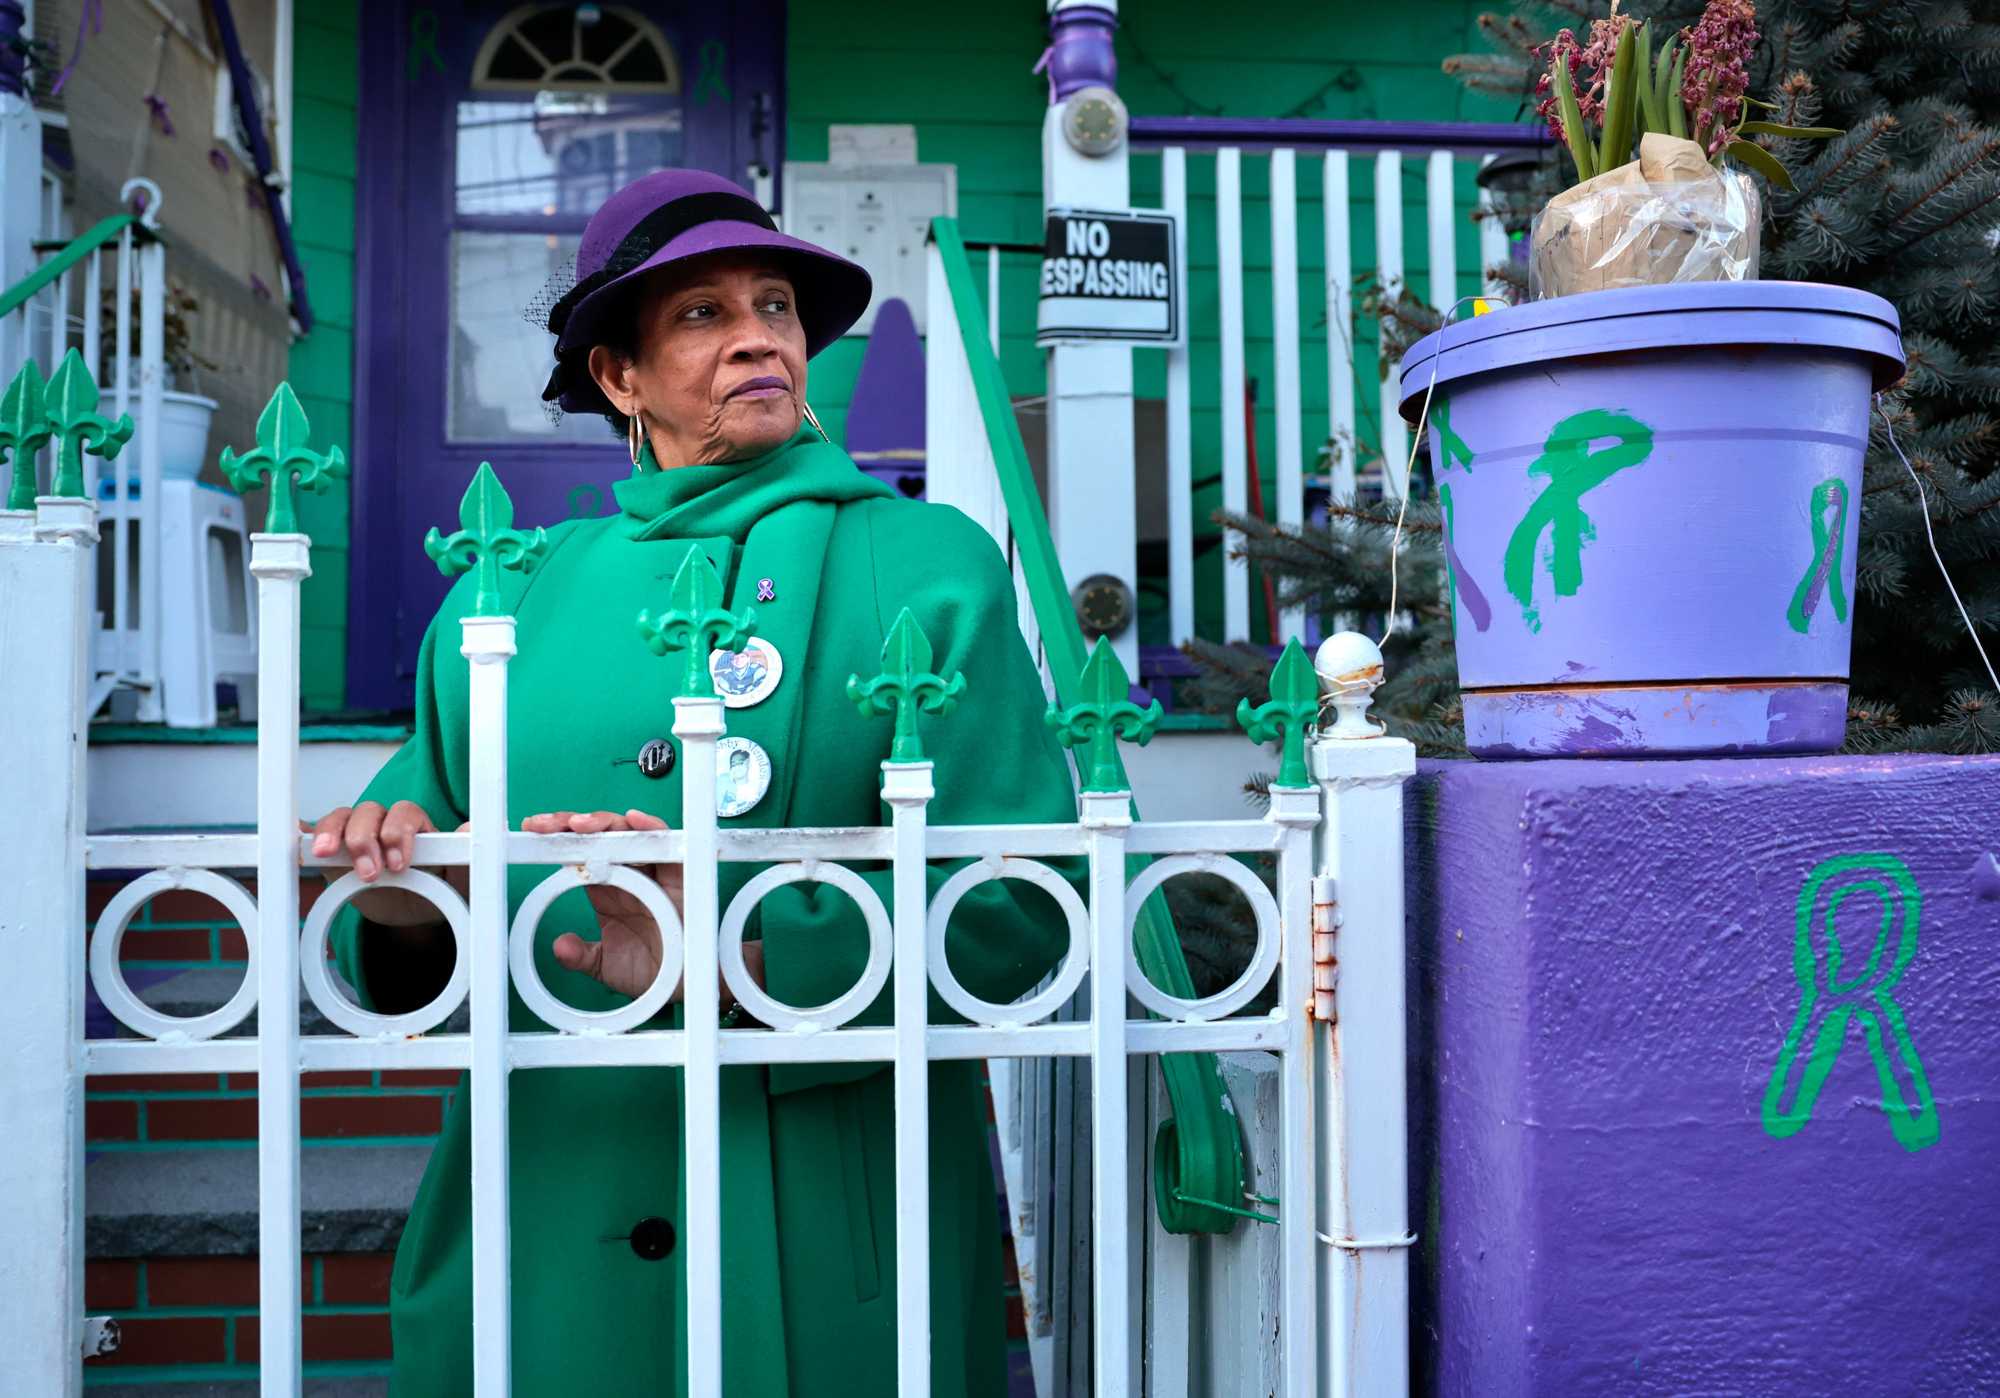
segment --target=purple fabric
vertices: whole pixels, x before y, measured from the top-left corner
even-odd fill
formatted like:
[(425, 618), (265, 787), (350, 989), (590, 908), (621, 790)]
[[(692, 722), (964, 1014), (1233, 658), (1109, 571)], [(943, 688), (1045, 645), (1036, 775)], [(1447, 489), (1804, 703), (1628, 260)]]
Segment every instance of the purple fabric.
[(153, 123), (164, 137), (172, 138), (177, 134), (171, 116), (170, 105), (165, 98), (156, 93), (151, 93), (143, 99)]
[(895, 467), (922, 475), (926, 442), (926, 370), (922, 347), (909, 306), (899, 298), (886, 299), (878, 307), (848, 409), (845, 431), (845, 448), (863, 467)]
[[(769, 252), (786, 265), (793, 278), (810, 358), (845, 333), (865, 311), (872, 293), (872, 280), (862, 267), (813, 244), (747, 221), (721, 217), (700, 223), (673, 237), (640, 263), (582, 298), (569, 313), (555, 348), (560, 362), (589, 351), (610, 310), (630, 300), (629, 282), (659, 268), (717, 252)], [(676, 201), (691, 197), (725, 195), (750, 200), (749, 193), (726, 178), (701, 170), (668, 169), (641, 176), (611, 196), (592, 217), (579, 243), (575, 270), (580, 283), (599, 272), (644, 219)], [(576, 372), (559, 371), (549, 388), (564, 412), (609, 412), (611, 406), (580, 366)]]
[[(1752, 761), (1425, 763), (1408, 799), (1411, 1262), (1414, 1393), (1483, 1398), (1515, 1395), (1760, 1395), (1991, 1393), (2000, 1358), (2000, 1211), (1994, 1208), (1994, 1161), (2000, 1158), (2000, 935), (1991, 812), (2000, 807), (2000, 758), (1795, 758)], [(1803, 1002), (1798, 962), (1800, 911), (1835, 919), (1856, 985), (1884, 919), (1884, 893), (1906, 876), (1919, 898), (1887, 896), (1915, 920), (1915, 954), (1884, 994), (1897, 1008), (1934, 1105), (1935, 1131), (1896, 1130), (1860, 1009), (1838, 1038), (1827, 1078), (1797, 1127), (1772, 1119), (1765, 1106)], [(1846, 863), (1853, 893), (1833, 903), (1818, 876)]]

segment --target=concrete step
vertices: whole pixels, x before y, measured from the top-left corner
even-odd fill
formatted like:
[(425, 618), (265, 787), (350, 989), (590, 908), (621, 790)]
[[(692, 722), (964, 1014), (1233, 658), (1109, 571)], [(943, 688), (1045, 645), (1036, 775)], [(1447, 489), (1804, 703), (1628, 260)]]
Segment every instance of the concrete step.
[[(109, 1258), (255, 1255), (258, 1245), (257, 1151), (253, 1148), (205, 1147), (180, 1150), (109, 1151), (97, 1154), (85, 1167), (86, 1253), (91, 1258)], [(394, 1251), (431, 1150), (428, 1146), (308, 1146), (301, 1151), (302, 1250), (307, 1253)]]

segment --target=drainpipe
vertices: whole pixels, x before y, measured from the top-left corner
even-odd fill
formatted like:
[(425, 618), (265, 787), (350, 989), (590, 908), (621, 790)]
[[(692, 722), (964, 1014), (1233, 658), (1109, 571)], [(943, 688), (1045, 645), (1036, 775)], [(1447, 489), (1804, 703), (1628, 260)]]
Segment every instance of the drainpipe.
[(283, 191), (257, 103), (255, 83), (240, 42), (229, 0), (206, 0), (231, 74), (234, 99), (260, 181), (289, 286), (291, 315), (301, 336), (310, 332), (315, 322), (306, 288), (305, 275), (296, 250)]
[[(11, 287), (34, 271), (36, 260), (33, 249), (41, 206), (41, 128), (27, 89), (24, 42), (30, 33), (26, 11), (20, 0), (0, 0), (0, 288)], [(8, 316), (0, 328), (0, 371), (10, 380), (27, 354), (27, 315)]]
[[(1132, 356), (1129, 346), (1080, 343), (1054, 346), (1048, 351), (1047, 443), (1050, 523), (1065, 577), (1072, 589), (1087, 578), (1109, 574), (1136, 596), (1136, 512), (1132, 402)], [(1116, 66), (1113, 38), (1117, 23), (1117, 0), (1049, 0), (1050, 45), (1037, 68), (1047, 74), (1051, 95), (1043, 132), (1045, 206), (1117, 210), (1131, 207), (1125, 113), (1115, 94)], [(1091, 109), (1094, 131), (1114, 130), (1114, 141), (1092, 143), (1096, 154), (1079, 149), (1065, 130), (1065, 116), (1079, 104)], [(1136, 619), (1110, 638), (1128, 674), (1139, 674)]]
[(1313, 1087), (1318, 1151), (1319, 1304), (1319, 1398), (1359, 1398), (1408, 1393), (1409, 1223), (1407, 1186), (1403, 784), (1415, 771), (1415, 749), (1407, 740), (1389, 737), (1365, 715), (1384, 673), (1380, 649), (1364, 636), (1345, 631), (1323, 642), (1314, 661), (1323, 695), (1338, 717), (1322, 729), (1310, 755), (1313, 775), (1324, 791), (1327, 816), (1316, 832), (1317, 854), (1313, 892), (1314, 996)]

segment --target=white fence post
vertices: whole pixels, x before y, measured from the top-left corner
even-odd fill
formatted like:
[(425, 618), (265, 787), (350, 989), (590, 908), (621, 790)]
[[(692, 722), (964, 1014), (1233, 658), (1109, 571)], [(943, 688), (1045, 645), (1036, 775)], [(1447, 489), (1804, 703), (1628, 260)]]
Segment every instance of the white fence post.
[(722, 1398), (722, 1373), (719, 1016), (717, 820), (716, 789), (717, 745), (725, 731), (724, 704), (719, 697), (676, 696), (673, 733), (682, 743), (684, 770), (682, 792), (686, 855), (683, 890), (685, 930), (683, 1021), (687, 1038), (684, 1096), (687, 1354), (689, 1398)]
[(1383, 678), (1380, 651), (1363, 636), (1341, 632), (1321, 646), (1315, 666), (1339, 717), (1321, 732), (1311, 751), (1312, 774), (1324, 790), (1326, 811), (1313, 890), (1316, 978), (1334, 980), (1330, 994), (1316, 994), (1314, 1082), (1318, 1121), (1325, 1132), (1318, 1163), (1321, 1319), (1319, 1329), (1322, 1398), (1408, 1393), (1408, 1232), (1405, 1075), (1406, 1048), (1402, 784), (1415, 770), (1415, 748), (1406, 740), (1384, 736), (1365, 716), (1370, 697)]
[(299, 716), (300, 585), (310, 572), (308, 537), (298, 533), (252, 535), (250, 570), (257, 580), (259, 597), (258, 680), (263, 709), (258, 727), (256, 928), (243, 930), (257, 939), (254, 956), (258, 1006), (259, 1294), (262, 1393), (268, 1398), (286, 1398), (298, 1392), (301, 1374), (300, 1102), (298, 920), (301, 839), (296, 827)]
[(927, 802), (935, 795), (930, 761), (883, 763), (883, 798), (893, 810), (893, 986), (895, 1130), (898, 1376), (898, 1398), (929, 1398), (931, 1353), (930, 1264), (928, 985), (925, 957), (928, 891), (925, 858)]
[(96, 506), (82, 499), (42, 498), (28, 538), (19, 512), (11, 513), (0, 536), (0, 740), (6, 743), (10, 790), (29, 795), (10, 803), (6, 818), (7, 876), (0, 879), (0, 950), (20, 994), (9, 1016), (10, 1053), (0, 1084), (0, 1120), (7, 1134), (0, 1165), (0, 1346), (10, 1391), (61, 1397), (81, 1393), (84, 1330), (83, 1145), (84, 854), (88, 595), (95, 582)]
[(1094, 1394), (1120, 1394), (1129, 1384), (1131, 1336), (1139, 1319), (1130, 1312), (1128, 1275), (1133, 1247), (1127, 1174), (1128, 1080), (1126, 1055), (1127, 971), (1131, 936), (1127, 914), (1125, 836), (1132, 824), (1130, 791), (1083, 791), (1080, 820), (1087, 834), (1091, 888), (1092, 949), (1091, 1002), (1092, 1173), (1094, 1261), (1092, 1272), (1095, 1343)]
[(515, 652), (515, 620), (509, 615), (472, 615), (463, 618), (461, 652), (470, 663), (468, 709), (471, 946), (470, 957), (472, 1177), (475, 1390), (505, 1396), (511, 1377), (509, 1046), (509, 959), (507, 759), (508, 662)]

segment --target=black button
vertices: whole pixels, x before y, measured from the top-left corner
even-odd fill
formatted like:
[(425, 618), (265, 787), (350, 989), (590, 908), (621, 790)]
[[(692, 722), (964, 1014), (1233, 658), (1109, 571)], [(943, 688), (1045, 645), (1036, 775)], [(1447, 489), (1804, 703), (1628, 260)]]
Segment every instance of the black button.
[(637, 762), (643, 774), (649, 778), (661, 778), (672, 772), (676, 759), (676, 753), (672, 744), (664, 739), (655, 738), (643, 745), (637, 756)]
[(677, 1237), (671, 1221), (658, 1217), (649, 1217), (636, 1223), (629, 1237), (630, 1247), (641, 1259), (658, 1262), (668, 1256), (673, 1249)]

